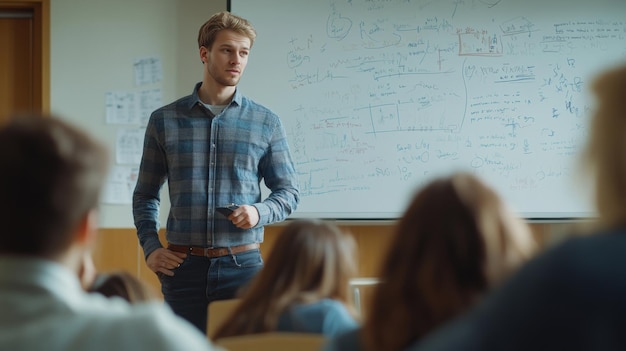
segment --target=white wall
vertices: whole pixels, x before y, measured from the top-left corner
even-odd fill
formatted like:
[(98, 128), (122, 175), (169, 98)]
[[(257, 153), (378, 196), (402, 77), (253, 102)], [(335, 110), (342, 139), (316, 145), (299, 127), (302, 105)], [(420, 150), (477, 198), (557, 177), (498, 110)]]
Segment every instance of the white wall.
[[(198, 54), (197, 41), (197, 30), (211, 14), (226, 9), (226, 0), (109, 0), (105, 1), (91, 0), (52, 0), (51, 8), (51, 111), (87, 130), (108, 144), (113, 157), (117, 130), (123, 126), (106, 124), (104, 104), (106, 92), (117, 91), (135, 92), (149, 88), (161, 88), (164, 104), (190, 93), (195, 83), (201, 80), (201, 66)], [(163, 69), (163, 81), (140, 87), (135, 86), (133, 67), (134, 59), (143, 57), (160, 57)], [(102, 204), (101, 209), (101, 228), (133, 228), (131, 205), (114, 205)], [(166, 202), (162, 208), (161, 222), (164, 226), (168, 207)], [(163, 200), (167, 199), (166, 191), (162, 196)]]

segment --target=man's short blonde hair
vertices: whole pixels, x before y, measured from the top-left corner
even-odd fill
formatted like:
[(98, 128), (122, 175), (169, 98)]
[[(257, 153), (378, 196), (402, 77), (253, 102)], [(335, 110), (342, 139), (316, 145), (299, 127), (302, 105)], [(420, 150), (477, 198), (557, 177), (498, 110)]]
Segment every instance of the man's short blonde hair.
[(223, 30), (230, 30), (243, 35), (250, 39), (250, 46), (252, 46), (256, 37), (256, 31), (249, 21), (241, 17), (234, 15), (227, 11), (223, 11), (215, 14), (200, 27), (198, 37), (198, 47), (204, 47), (210, 50), (218, 33)]

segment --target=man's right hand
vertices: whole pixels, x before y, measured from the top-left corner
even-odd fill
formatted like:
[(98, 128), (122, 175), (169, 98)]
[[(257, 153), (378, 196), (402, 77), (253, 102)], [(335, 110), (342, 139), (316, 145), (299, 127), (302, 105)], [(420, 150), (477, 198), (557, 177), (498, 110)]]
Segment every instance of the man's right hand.
[(163, 248), (159, 248), (152, 252), (147, 258), (146, 262), (148, 267), (154, 272), (158, 274), (159, 272), (164, 274), (168, 276), (174, 276), (174, 270), (179, 267), (184, 260), (188, 254), (171, 251), (167, 249)]

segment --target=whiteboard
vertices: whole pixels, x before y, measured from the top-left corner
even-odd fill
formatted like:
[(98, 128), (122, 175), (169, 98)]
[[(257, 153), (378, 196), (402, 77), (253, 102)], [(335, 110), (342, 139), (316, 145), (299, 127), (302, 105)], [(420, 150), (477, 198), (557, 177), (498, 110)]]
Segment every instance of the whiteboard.
[(579, 151), (583, 145), (594, 104), (587, 89), (595, 74), (626, 59), (626, 0), (421, 0), (230, 0), (230, 11), (249, 19), (259, 33), (239, 88), (244, 94), (275, 111), (284, 122), (301, 187), (301, 204), (292, 217), (313, 217), (343, 219), (392, 219), (400, 216), (416, 190), (434, 177), (460, 170), (471, 171), (489, 182), (521, 216), (528, 218), (577, 218), (594, 216), (588, 182), (575, 177), (580, 174)]

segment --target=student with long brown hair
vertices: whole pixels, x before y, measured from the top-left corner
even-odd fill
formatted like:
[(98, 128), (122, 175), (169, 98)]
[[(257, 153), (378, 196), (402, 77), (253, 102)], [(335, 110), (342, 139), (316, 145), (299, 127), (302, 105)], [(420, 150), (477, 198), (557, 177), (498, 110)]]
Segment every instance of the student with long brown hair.
[(594, 183), (597, 222), (591, 224), (599, 226), (592, 235), (576, 235), (545, 251), (527, 264), (500, 288), (469, 313), (413, 346), (411, 350), (429, 351), (468, 350), (569, 350), (626, 350), (626, 205), (626, 64), (604, 72), (594, 80), (591, 87), (597, 101), (586, 146), (582, 155), (583, 165)]
[(528, 227), (511, 212), (495, 191), (474, 175), (467, 173), (457, 173), (447, 177), (433, 180), (417, 193), (397, 225), (394, 238), (384, 261), (380, 275), (381, 282), (376, 288), (363, 327), (344, 334), (326, 345), (326, 350), (382, 350), (389, 351), (402, 350), (438, 326), (465, 311), (477, 301), (493, 286), (499, 282), (531, 256), (534, 250), (534, 243)]
[(319, 220), (298, 220), (288, 224), (283, 230), (272, 249), (273, 253), (266, 262), (264, 267), (254, 279), (241, 297), (241, 303), (210, 338), (215, 340), (224, 337), (275, 331), (300, 332), (330, 335), (349, 330), (357, 326), (349, 297), (349, 279), (354, 275), (356, 268), (354, 239), (331, 223)]

